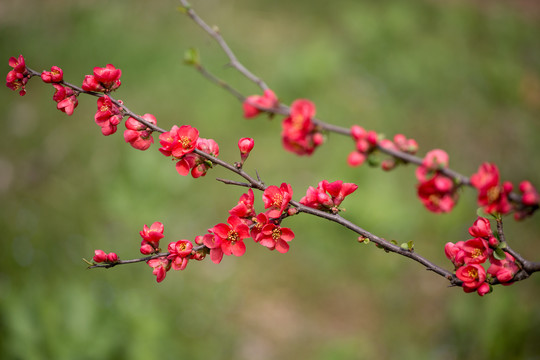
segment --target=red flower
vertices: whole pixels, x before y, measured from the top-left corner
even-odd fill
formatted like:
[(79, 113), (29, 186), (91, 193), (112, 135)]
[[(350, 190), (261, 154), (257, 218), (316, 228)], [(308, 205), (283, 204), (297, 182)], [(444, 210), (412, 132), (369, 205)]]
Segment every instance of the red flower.
[(171, 261), (172, 268), (175, 270), (184, 270), (192, 253), (193, 245), (190, 241), (186, 240), (180, 240), (173, 243), (168, 244), (168, 250), (170, 254), (167, 258)]
[(290, 115), (282, 121), (282, 143), (285, 149), (300, 155), (311, 155), (317, 146), (321, 145), (324, 141), (322, 134), (316, 128), (312, 120), (315, 114), (315, 106), (310, 100), (300, 99), (295, 101), (291, 104)]
[(246, 118), (251, 118), (256, 116), (261, 113), (260, 107), (270, 109), (277, 107), (279, 105), (279, 101), (273, 91), (269, 89), (264, 91), (264, 96), (252, 95), (247, 97), (243, 104), (244, 116)]
[(465, 241), (460, 241), (454, 244), (450, 242), (446, 243), (444, 250), (447, 258), (453, 263), (456, 268), (464, 265), (465, 252), (463, 248)]
[(117, 131), (117, 126), (122, 119), (123, 115), (122, 110), (114, 103), (108, 95), (105, 95), (97, 99), (97, 107), (98, 109), (95, 115), (95, 121), (98, 126), (100, 126), (103, 135), (107, 136), (113, 134)]
[(473, 224), (473, 226), (469, 227), (469, 233), (471, 236), (483, 238), (488, 238), (492, 236), (492, 233), (489, 220), (483, 217), (478, 217), (476, 221)]
[[(206, 175), (207, 171), (212, 167), (212, 162), (209, 160), (199, 155), (192, 153), (190, 153), (180, 158), (180, 159), (176, 164), (176, 170), (180, 175), (185, 176), (191, 172), (192, 178), (197, 178)], [(197, 142), (197, 149), (210, 155), (216, 157), (219, 155), (219, 145), (212, 139), (199, 138)]]
[(244, 224), (240, 218), (236, 216), (230, 216), (227, 221), (228, 224), (221, 223), (214, 226), (211, 230), (216, 237), (221, 239), (221, 249), (224, 255), (231, 255), (240, 256), (245, 253), (246, 249), (243, 239), (249, 237), (249, 230), (248, 226)]
[(417, 193), (424, 206), (430, 211), (437, 213), (443, 213), (450, 212), (453, 208), (457, 200), (457, 192), (456, 194), (453, 181), (449, 178), (439, 173), (428, 180), (421, 181), (417, 186)]
[(206, 247), (209, 248), (211, 261), (219, 265), (223, 257), (223, 252), (221, 247), (222, 243), (222, 239), (214, 234), (205, 234), (203, 237), (203, 242)]
[(319, 182), (319, 183), (317, 188), (309, 187), (305, 196), (300, 201), (303, 205), (314, 208), (326, 211), (331, 211), (335, 213), (339, 211), (338, 207), (344, 199), (347, 196), (356, 190), (358, 186), (352, 183), (344, 183), (340, 180), (330, 183), (326, 180)]
[(448, 168), (449, 160), (448, 154), (444, 151), (439, 149), (435, 149), (428, 152), (425, 156), (423, 160), (421, 165), (416, 169), (416, 177), (420, 182), (425, 181), (429, 178), (428, 177), (436, 175), (438, 171), (444, 168)]
[(533, 185), (528, 181), (522, 181), (519, 185), (519, 189), (522, 194), (521, 199), (522, 205), (516, 205), (516, 211), (513, 217), (517, 220), (521, 220), (529, 216), (531, 216), (538, 207), (540, 201), (540, 197), (537, 191)]
[(158, 150), (166, 156), (172, 156), (176, 158), (180, 158), (185, 155), (191, 153), (196, 147), (199, 136), (199, 132), (196, 128), (186, 125), (179, 127), (174, 125), (170, 131), (160, 134), (160, 144), (163, 146)]
[(166, 276), (166, 272), (171, 268), (171, 263), (168, 259), (163, 257), (159, 257), (159, 258), (152, 259), (147, 261), (148, 265), (153, 268), (153, 274), (156, 275), (156, 279), (158, 283), (162, 282)]
[(288, 242), (294, 238), (294, 234), (291, 229), (287, 228), (283, 228), (279, 226), (272, 223), (267, 223), (269, 224), (264, 225), (258, 238), (258, 242), (269, 249), (272, 250), (276, 249), (279, 253), (285, 253), (289, 250), (289, 246)]
[(58, 83), (63, 81), (63, 73), (62, 69), (57, 66), (52, 66), (50, 71), (43, 71), (41, 75), (42, 80), (46, 83)]
[[(130, 117), (125, 122), (126, 129), (124, 132), (124, 137), (125, 141), (130, 143), (130, 145), (136, 149), (145, 150), (149, 148), (154, 141), (151, 135), (152, 134), (152, 130), (144, 124), (134, 118)], [(157, 122), (155, 116), (151, 114), (145, 114), (141, 117), (150, 123), (155, 125)]]
[(142, 254), (148, 255), (153, 253), (159, 251), (159, 241), (165, 236), (163, 235), (164, 229), (164, 225), (160, 222), (154, 222), (150, 228), (145, 224), (142, 231), (140, 231), (140, 235), (143, 239), (140, 250)]
[(499, 169), (493, 164), (487, 163), (483, 163), (478, 170), (478, 172), (472, 175), (470, 179), (471, 183), (478, 191), (478, 204), (483, 207), (484, 211), (487, 213), (494, 213), (507, 214), (511, 209), (511, 205), (508, 200), (508, 195), (512, 189), (512, 184), (508, 182), (499, 185)]
[(505, 252), (506, 258), (502, 260), (498, 260), (493, 257), (490, 258), (491, 265), (488, 269), (488, 273), (499, 280), (502, 284), (510, 285), (511, 281), (516, 273), (519, 271), (519, 267), (515, 262), (515, 260), (513, 256)]
[(95, 250), (95, 254), (93, 258), (94, 262), (99, 263), (107, 261), (107, 254), (102, 250), (98, 250)]
[(263, 228), (267, 223), (268, 225), (268, 217), (263, 213), (259, 213), (257, 216), (252, 219), (254, 223), (251, 228), (250, 231), (250, 235), (256, 243), (257, 241), (258, 243)]
[(288, 206), (293, 194), (290, 184), (282, 183), (280, 188), (274, 185), (268, 187), (263, 193), (262, 197), (265, 205), (265, 209), (271, 208), (266, 213), (268, 217), (274, 218), (278, 218), (287, 207)]
[(463, 282), (462, 286), (465, 292), (469, 293), (474, 291), (482, 285), (486, 279), (486, 274), (485, 270), (481, 265), (477, 264), (469, 264), (456, 269), (456, 276)]
[(250, 188), (247, 193), (242, 194), (239, 199), (238, 204), (229, 211), (230, 215), (238, 216), (239, 218), (252, 220), (250, 219), (256, 215), (254, 207), (254, 194), (252, 189)]
[(464, 260), (465, 264), (477, 264), (484, 263), (487, 259), (490, 252), (489, 246), (486, 241), (481, 238), (476, 238), (465, 241), (462, 247), (464, 253)]
[(254, 146), (254, 140), (251, 138), (241, 138), (238, 143), (239, 151), (240, 149), (241, 159), (241, 164), (243, 164), (248, 157), (250, 153)]
[(12, 57), (9, 60), (9, 65), (14, 69), (7, 73), (6, 80), (6, 86), (12, 90), (16, 91), (20, 89), (19, 94), (22, 96), (26, 94), (25, 86), (29, 79), (30, 75), (26, 69), (25, 60), (21, 54), (18, 58)]
[(350, 153), (347, 160), (348, 164), (353, 167), (362, 165), (367, 158), (369, 154), (375, 150), (378, 143), (378, 136), (376, 132), (372, 131), (367, 131), (362, 127), (358, 125), (353, 125), (351, 128), (351, 135), (355, 143), (356, 150)]
[(86, 75), (82, 86), (83, 90), (87, 91), (104, 92), (109, 92), (117, 89), (121, 85), (121, 81), (119, 80), (121, 76), (121, 70), (115, 68), (112, 64), (108, 64), (103, 68), (98, 67), (94, 67), (93, 71), (93, 75)]

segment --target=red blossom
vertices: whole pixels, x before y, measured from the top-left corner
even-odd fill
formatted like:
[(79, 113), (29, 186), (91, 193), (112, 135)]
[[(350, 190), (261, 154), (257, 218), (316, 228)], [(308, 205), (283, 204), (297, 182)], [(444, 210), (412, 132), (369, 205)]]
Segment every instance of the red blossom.
[(180, 158), (187, 154), (191, 153), (196, 147), (199, 136), (199, 130), (188, 125), (184, 125), (180, 127), (174, 125), (170, 131), (160, 134), (159, 139), (162, 146), (159, 151), (166, 156), (172, 156), (176, 158)]
[(444, 175), (438, 173), (430, 179), (422, 181), (417, 185), (417, 194), (421, 201), (428, 210), (435, 213), (446, 213), (451, 211), (455, 205), (457, 200), (457, 194), (452, 180)]
[(140, 250), (142, 254), (148, 255), (153, 253), (159, 251), (159, 242), (164, 236), (164, 225), (160, 222), (155, 222), (149, 227), (145, 224), (142, 231), (138, 232), (143, 239)]
[(248, 157), (250, 153), (254, 146), (254, 140), (251, 138), (241, 138), (238, 143), (239, 151), (240, 149), (241, 159), (241, 164), (243, 164)]
[(282, 121), (282, 143), (285, 149), (300, 155), (311, 155), (316, 148), (324, 142), (322, 134), (317, 130), (315, 125), (312, 120), (315, 114), (315, 106), (311, 101), (304, 99), (298, 99), (291, 104), (290, 115)]
[(501, 260), (497, 259), (492, 256), (490, 259), (491, 264), (487, 272), (494, 277), (496, 277), (499, 282), (503, 283), (503, 285), (510, 285), (513, 278), (515, 274), (519, 271), (519, 267), (515, 262), (515, 260), (513, 256), (505, 252), (505, 259)]
[(258, 107), (270, 109), (277, 107), (280, 104), (276, 96), (272, 90), (266, 89), (264, 92), (263, 96), (256, 95), (252, 95), (247, 97), (243, 104), (244, 118), (252, 118), (256, 116), (262, 112)]
[(93, 71), (93, 75), (86, 75), (82, 86), (83, 90), (87, 91), (102, 92), (109, 92), (117, 89), (121, 85), (121, 81), (119, 80), (121, 76), (121, 70), (116, 68), (111, 64), (109, 64), (104, 67), (94, 67)]
[(103, 96), (98, 98), (97, 103), (97, 111), (94, 118), (97, 125), (100, 126), (103, 135), (107, 136), (113, 134), (117, 131), (117, 126), (122, 119), (123, 115), (122, 111), (112, 100), (107, 94)]
[(9, 60), (9, 64), (14, 70), (9, 71), (6, 77), (6, 86), (12, 90), (16, 91), (19, 90), (19, 94), (23, 97), (26, 93), (25, 86), (29, 79), (30, 75), (26, 68), (25, 61), (21, 54), (18, 58), (12, 57)]
[(259, 241), (262, 230), (265, 225), (268, 224), (268, 217), (263, 213), (259, 213), (256, 217), (252, 218), (253, 224), (251, 227), (250, 231), (250, 235), (256, 243), (257, 242)]
[(179, 241), (168, 244), (168, 250), (170, 254), (167, 258), (171, 261), (171, 265), (174, 270), (184, 270), (192, 253), (193, 245), (190, 241), (186, 240), (179, 240)]
[(501, 185), (499, 182), (499, 171), (495, 164), (487, 163), (483, 163), (479, 168), (477, 173), (473, 174), (470, 179), (471, 183), (478, 191), (478, 204), (483, 207), (484, 211), (490, 214), (494, 213), (505, 214), (509, 212), (512, 207), (508, 199), (508, 195), (512, 189), (512, 183), (506, 182)]
[(378, 143), (378, 136), (376, 132), (372, 131), (367, 131), (362, 127), (358, 125), (353, 125), (351, 128), (351, 135), (355, 143), (356, 149), (349, 154), (347, 161), (349, 165), (354, 167), (362, 165), (369, 155), (371, 153), (375, 150)]
[(163, 281), (166, 275), (166, 273), (171, 267), (171, 263), (167, 258), (163, 257), (159, 257), (159, 258), (152, 259), (147, 261), (148, 265), (153, 268), (153, 273), (156, 277), (157, 282), (159, 283)]
[(485, 270), (481, 265), (477, 264), (468, 264), (461, 267), (456, 270), (456, 275), (463, 283), (462, 288), (463, 286), (464, 291), (468, 293), (477, 290), (485, 282), (486, 278), (486, 274)]
[[(202, 156), (192, 153), (190, 153), (180, 158), (176, 165), (176, 170), (180, 175), (185, 176), (191, 172), (192, 178), (197, 178), (206, 175), (207, 171), (212, 167), (212, 162)], [(219, 145), (212, 139), (198, 138), (196, 149), (215, 157), (219, 156)]]
[(238, 216), (239, 218), (252, 220), (250, 219), (256, 215), (254, 207), (254, 194), (252, 189), (250, 188), (247, 193), (242, 194), (239, 199), (238, 204), (228, 211), (230, 215)]
[(264, 225), (259, 236), (257, 242), (271, 250), (276, 250), (281, 253), (285, 253), (289, 250), (289, 246), (288, 242), (294, 238), (294, 234), (291, 229), (287, 228), (283, 228), (279, 226), (272, 223), (267, 223), (269, 224)]
[(352, 183), (344, 183), (340, 180), (330, 183), (326, 180), (324, 180), (319, 183), (317, 188), (309, 187), (304, 197), (300, 201), (303, 205), (314, 208), (326, 211), (338, 212), (338, 207), (344, 199), (347, 196), (356, 190), (358, 186)]
[(473, 226), (469, 227), (469, 234), (472, 236), (482, 238), (488, 238), (492, 236), (492, 231), (491, 229), (489, 220), (483, 217), (478, 217), (473, 224)]
[(479, 264), (483, 263), (487, 260), (488, 256), (491, 252), (489, 247), (487, 241), (481, 238), (476, 238), (465, 241), (462, 247), (464, 253), (464, 260), (465, 264)]
[(203, 237), (203, 242), (206, 247), (209, 248), (211, 261), (219, 265), (223, 257), (223, 252), (221, 247), (222, 243), (222, 239), (214, 234), (205, 234)]
[(224, 255), (230, 255), (241, 256), (245, 253), (246, 249), (243, 239), (250, 237), (248, 226), (244, 224), (240, 218), (236, 216), (230, 216), (227, 221), (227, 224), (223, 223), (217, 224), (210, 230), (216, 237), (221, 239), (221, 249)]
[(465, 252), (463, 248), (465, 241), (460, 241), (454, 244), (450, 242), (446, 243), (444, 249), (446, 257), (453, 263), (456, 268), (457, 268), (465, 264), (464, 257), (465, 259)]
[(266, 213), (268, 217), (274, 218), (278, 218), (288, 206), (293, 194), (292, 187), (288, 184), (282, 183), (279, 189), (276, 185), (269, 186), (264, 192), (262, 196), (265, 208), (265, 209), (269, 209)]
[(94, 251), (95, 254), (93, 258), (94, 262), (99, 263), (107, 261), (107, 254), (102, 250), (99, 249)]
[(425, 156), (423, 160), (421, 165), (416, 169), (416, 176), (419, 182), (426, 181), (430, 177), (438, 173), (442, 169), (447, 168), (449, 163), (449, 159), (448, 154), (444, 151), (439, 149), (435, 149), (428, 152)]
[[(149, 148), (154, 142), (152, 135), (152, 130), (144, 124), (140, 122), (135, 118), (129, 117), (125, 123), (126, 129), (124, 132), (124, 138), (126, 142), (130, 143), (130, 145), (136, 149), (145, 150)], [(141, 117), (148, 122), (154, 125), (157, 123), (155, 116), (151, 114), (145, 114)]]
[(43, 71), (41, 75), (42, 81), (46, 83), (58, 83), (63, 81), (63, 71), (60, 67), (56, 66), (52, 66), (50, 71)]
[(57, 102), (57, 109), (63, 111), (68, 115), (72, 115), (74, 111), (78, 104), (78, 100), (77, 97), (78, 93), (75, 93), (71, 88), (63, 86), (59, 84), (52, 84), (55, 89), (55, 93), (53, 96), (53, 100)]

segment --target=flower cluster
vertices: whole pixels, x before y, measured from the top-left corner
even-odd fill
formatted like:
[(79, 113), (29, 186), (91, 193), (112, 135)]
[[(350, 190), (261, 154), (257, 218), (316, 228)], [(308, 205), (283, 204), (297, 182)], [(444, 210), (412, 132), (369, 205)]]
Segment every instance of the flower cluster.
[(279, 105), (278, 99), (273, 91), (269, 89), (266, 89), (263, 94), (263, 96), (257, 95), (252, 95), (247, 97), (243, 104), (244, 118), (251, 118), (255, 117), (260, 114), (262, 110), (259, 108), (273, 109)]
[(212, 167), (212, 162), (203, 157), (192, 152), (196, 149), (215, 157), (219, 156), (219, 146), (214, 140), (210, 139), (199, 138), (199, 130), (188, 125), (184, 125), (180, 127), (174, 125), (171, 130), (160, 135), (160, 144), (163, 146), (158, 150), (166, 156), (170, 156), (175, 160), (177, 160), (176, 169), (179, 174), (184, 176), (190, 173), (195, 178), (205, 175), (208, 169)]
[(442, 174), (440, 170), (448, 167), (448, 157), (447, 153), (440, 149), (436, 149), (427, 153), (423, 160), (422, 164), (416, 169), (416, 177), (419, 182), (417, 186), (417, 193), (419, 198), (427, 209), (435, 213), (441, 213), (450, 212), (453, 208), (457, 201), (458, 196), (456, 191), (456, 187), (452, 179)]
[(335, 214), (339, 213), (339, 206), (346, 196), (354, 192), (359, 187), (353, 183), (344, 183), (341, 180), (330, 183), (325, 179), (318, 184), (317, 188), (309, 187), (304, 197), (300, 201), (301, 204), (313, 208), (325, 211), (329, 211)]
[(107, 93), (116, 90), (121, 84), (120, 78), (121, 76), (121, 70), (116, 68), (111, 64), (109, 64), (104, 67), (94, 67), (93, 71), (93, 75), (86, 75), (83, 81), (82, 89), (86, 91), (101, 92)]
[(97, 103), (97, 111), (94, 118), (97, 125), (100, 126), (102, 134), (106, 136), (114, 134), (117, 130), (117, 126), (123, 118), (123, 113), (121, 109), (116, 105), (108, 95), (103, 96), (98, 98)]
[[(149, 148), (154, 142), (152, 135), (152, 130), (146, 125), (142, 123), (133, 117), (129, 117), (125, 123), (126, 129), (124, 132), (124, 137), (125, 141), (129, 143), (134, 148), (140, 150), (145, 150)], [(144, 114), (142, 118), (155, 126), (157, 122), (155, 116), (151, 114)]]
[[(164, 227), (161, 222), (155, 222), (149, 227), (145, 224), (140, 234), (143, 239), (141, 243), (140, 252), (145, 255), (159, 255), (146, 261), (152, 269), (158, 283), (164, 280), (166, 274), (171, 268), (174, 270), (184, 270), (190, 259), (200, 260), (204, 259), (206, 253), (204, 248), (195, 248), (192, 242), (184, 239), (169, 243), (167, 248), (169, 253), (163, 254), (158, 254), (160, 250), (159, 246), (159, 242), (163, 237)], [(195, 243), (198, 243), (196, 238)]]
[[(445, 246), (445, 253), (447, 257), (454, 265), (456, 269), (456, 275), (463, 283), (462, 287), (467, 293), (476, 291), (481, 296), (491, 292), (491, 279), (495, 278), (504, 285), (510, 285), (514, 276), (519, 270), (514, 258), (509, 254), (503, 251), (500, 243), (491, 231), (489, 220), (483, 217), (479, 217), (469, 229), (469, 234), (475, 238), (464, 241), (460, 241), (454, 244), (449, 241)], [(490, 265), (487, 272), (481, 264), (485, 263), (489, 259)]]
[(64, 86), (58, 83), (53, 83), (53, 87), (55, 88), (55, 94), (53, 95), (53, 99), (57, 104), (57, 109), (69, 115), (73, 114), (74, 110), (78, 105), (78, 98), (77, 100), (78, 93), (73, 90), (72, 88)]
[(483, 163), (479, 168), (477, 173), (473, 174), (470, 179), (472, 184), (478, 191), (478, 204), (483, 207), (484, 211), (489, 214), (493, 214), (497, 213), (502, 215), (509, 213), (512, 207), (508, 199), (508, 194), (512, 191), (513, 185), (507, 181), (501, 184), (500, 183), (499, 171), (496, 165), (491, 163)]
[(366, 160), (371, 153), (377, 148), (378, 138), (378, 134), (374, 131), (367, 131), (362, 127), (358, 125), (353, 125), (350, 130), (351, 130), (351, 135), (355, 143), (356, 149), (349, 154), (347, 161), (349, 165), (354, 167), (362, 165)]
[(315, 125), (312, 120), (315, 115), (315, 106), (311, 101), (304, 99), (298, 99), (291, 104), (290, 115), (283, 120), (282, 125), (282, 131), (281, 135), (284, 148), (289, 151), (301, 155), (311, 155), (317, 147), (321, 145), (324, 141), (323, 136)]
[(538, 191), (535, 188), (529, 181), (522, 181), (519, 185), (519, 190), (522, 194), (521, 197), (521, 205), (516, 206), (516, 211), (514, 214), (514, 218), (517, 220), (521, 220), (527, 217), (532, 215), (535, 210), (538, 209), (540, 198)]
[(118, 261), (118, 257), (116, 253), (112, 252), (107, 254), (103, 250), (99, 250), (99, 249), (94, 251), (95, 255), (93, 257), (93, 261), (97, 263), (104, 263), (102, 262), (109, 263), (115, 263)]
[(41, 75), (41, 78), (43, 82), (48, 83), (59, 83), (63, 81), (63, 71), (60, 67), (56, 66), (52, 66), (50, 71), (43, 71)]
[[(413, 139), (408, 139), (402, 134), (396, 134), (392, 141), (388, 139), (384, 139), (380, 140), (379, 145), (382, 148), (394, 151), (401, 151), (401, 152), (413, 155), (418, 151), (418, 146), (417, 142)], [(381, 164), (381, 168), (386, 171), (392, 170), (398, 165), (405, 162), (395, 157), (383, 160)]]
[(25, 86), (31, 76), (26, 68), (25, 60), (21, 54), (18, 58), (12, 57), (9, 60), (9, 64), (14, 70), (9, 71), (6, 78), (6, 86), (12, 90), (16, 91), (19, 90), (19, 94), (23, 97), (26, 93)]

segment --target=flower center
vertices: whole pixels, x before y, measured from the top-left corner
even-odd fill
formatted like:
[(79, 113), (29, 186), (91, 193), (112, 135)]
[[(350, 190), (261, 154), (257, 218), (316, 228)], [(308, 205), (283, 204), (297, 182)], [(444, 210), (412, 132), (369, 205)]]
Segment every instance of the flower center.
[(281, 232), (280, 228), (274, 228), (276, 229), (272, 230), (272, 236), (273, 240), (277, 241), (278, 240), (281, 238)]
[(191, 146), (191, 141), (189, 137), (183, 136), (181, 137), (180, 137), (178, 141), (184, 149), (190, 148)]
[(233, 230), (230, 230), (227, 235), (227, 240), (231, 241), (232, 243), (233, 244), (240, 239), (237, 232)]
[(283, 195), (278, 193), (274, 195), (272, 205), (278, 207), (278, 208), (282, 206), (281, 205), (283, 201)]
[(477, 279), (478, 277), (478, 270), (476, 268), (472, 268), (468, 270), (468, 274), (471, 279)]

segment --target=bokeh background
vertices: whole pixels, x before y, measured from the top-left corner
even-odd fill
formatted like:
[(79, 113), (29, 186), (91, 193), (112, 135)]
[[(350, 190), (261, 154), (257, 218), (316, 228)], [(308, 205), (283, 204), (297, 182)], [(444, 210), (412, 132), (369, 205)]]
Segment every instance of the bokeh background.
[[(82, 257), (90, 259), (95, 248), (117, 252), (122, 259), (138, 257), (141, 226), (160, 220), (165, 224), (165, 243), (202, 234), (218, 222), (223, 222), (243, 191), (214, 181), (216, 177), (233, 177), (219, 168), (200, 180), (178, 176), (172, 163), (154, 148), (142, 153), (125, 144), (120, 132), (104, 138), (93, 120), (96, 98), (84, 96), (71, 118), (55, 109), (52, 88), (33, 78), (24, 98), (4, 87), (0, 97), (2, 140), (0, 144), (0, 358), (7, 359), (540, 359), (540, 275), (482, 297), (449, 287), (446, 281), (406, 259), (357, 243), (355, 235), (329, 222), (301, 215), (285, 222), (297, 233), (288, 254), (282, 255), (248, 242), (247, 254), (241, 258), (228, 257), (220, 264), (193, 261), (184, 272), (170, 272), (160, 285), (146, 264), (88, 271)], [(269, 84), (286, 104), (301, 96), (316, 102), (318, 118), (345, 127), (357, 124), (389, 135), (403, 133), (418, 140), (421, 155), (435, 147), (449, 151), (451, 167), (470, 176), (484, 160), (498, 163), (502, 177), (515, 183), (527, 178), (540, 187), (540, 6), (534, 1), (371, 1), (365, 0), (313, 1), (193, 0), (193, 6), (206, 21), (217, 25), (241, 61)], [(252, 173), (256, 169), (267, 184), (291, 183), (297, 199), (323, 179), (356, 182), (360, 187), (344, 204), (346, 218), (387, 239), (414, 240), (418, 252), (450, 269), (443, 252), (444, 243), (468, 239), (467, 229), (476, 217), (475, 193), (467, 188), (454, 212), (446, 215), (429, 214), (415, 197), (414, 167), (402, 167), (388, 174), (366, 166), (351, 169), (345, 163), (354, 143), (334, 134), (312, 157), (296, 157), (280, 148), (280, 118), (244, 120), (239, 102), (181, 62), (186, 48), (199, 47), (204, 65), (247, 95), (260, 90), (229, 67), (219, 47), (189, 19), (177, 11), (178, 1), (94, 0), (21, 0), (0, 2), (0, 52), (6, 74), (8, 57), (24, 54), (28, 66), (38, 71), (61, 65), (67, 81), (78, 84), (95, 67), (111, 63), (123, 70), (122, 85), (115, 95), (138, 114), (153, 113), (162, 127), (188, 123), (219, 143), (223, 160), (237, 161), (237, 138), (254, 137), (256, 146), (245, 168)], [(540, 222), (537, 216), (520, 223), (507, 219), (505, 232), (512, 246), (531, 260), (540, 260)]]

